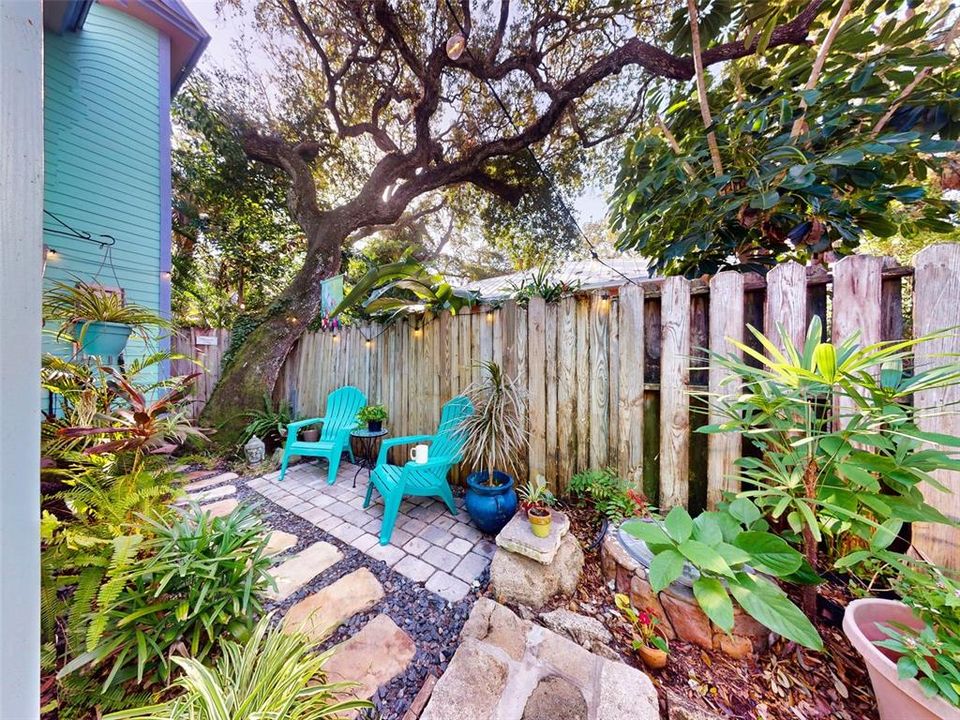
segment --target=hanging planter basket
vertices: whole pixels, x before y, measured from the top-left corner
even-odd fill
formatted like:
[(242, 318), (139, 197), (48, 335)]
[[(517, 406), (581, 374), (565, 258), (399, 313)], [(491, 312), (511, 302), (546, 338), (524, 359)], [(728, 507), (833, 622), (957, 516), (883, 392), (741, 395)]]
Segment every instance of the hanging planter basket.
[(124, 350), (133, 329), (130, 325), (120, 323), (97, 321), (91, 322), (76, 322), (74, 329), (83, 353), (90, 355), (102, 357), (118, 357)]

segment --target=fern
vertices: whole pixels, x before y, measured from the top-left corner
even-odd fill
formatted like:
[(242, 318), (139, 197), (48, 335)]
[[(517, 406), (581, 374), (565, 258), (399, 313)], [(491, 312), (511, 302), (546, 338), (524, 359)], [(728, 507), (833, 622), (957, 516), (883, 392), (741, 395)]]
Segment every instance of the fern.
[(128, 581), (127, 573), (132, 567), (137, 556), (137, 551), (143, 539), (140, 535), (118, 537), (113, 542), (114, 550), (106, 576), (106, 580), (102, 585), (96, 599), (97, 608), (93, 615), (89, 625), (86, 641), (87, 652), (96, 648), (103, 636), (109, 617), (108, 613), (116, 602)]

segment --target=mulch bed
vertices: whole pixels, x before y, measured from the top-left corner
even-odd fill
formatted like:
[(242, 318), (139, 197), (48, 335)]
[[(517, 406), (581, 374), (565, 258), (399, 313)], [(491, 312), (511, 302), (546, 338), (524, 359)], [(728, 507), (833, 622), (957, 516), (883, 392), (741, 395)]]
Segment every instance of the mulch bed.
[[(734, 660), (719, 651), (706, 651), (697, 646), (677, 640), (671, 642), (669, 663), (664, 670), (649, 672), (659, 695), (662, 712), (666, 718), (668, 699), (675, 703), (677, 697), (723, 718), (742, 720), (766, 719), (775, 720), (875, 720), (879, 716), (869, 680), (862, 661), (839, 628), (817, 619), (816, 625), (826, 645), (824, 653), (815, 653), (788, 641), (778, 640), (769, 651), (751, 661)], [(597, 536), (598, 526), (593, 509), (565, 508), (571, 518), (571, 528), (585, 549), (584, 572), (574, 597), (566, 600), (558, 598), (543, 612), (560, 607), (595, 617), (609, 629), (614, 637), (614, 648), (627, 664), (646, 670), (631, 647), (629, 626), (615, 609), (613, 594), (601, 572), (599, 549), (587, 549)], [(849, 597), (844, 588), (833, 586), (829, 592), (834, 597)]]

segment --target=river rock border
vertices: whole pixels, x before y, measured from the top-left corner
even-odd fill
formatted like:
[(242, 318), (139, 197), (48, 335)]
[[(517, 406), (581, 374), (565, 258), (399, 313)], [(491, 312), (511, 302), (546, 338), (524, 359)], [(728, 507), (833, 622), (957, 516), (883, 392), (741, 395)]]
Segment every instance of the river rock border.
[(706, 649), (718, 649), (734, 659), (745, 659), (766, 650), (769, 644), (770, 631), (735, 605), (733, 630), (729, 635), (712, 623), (699, 607), (691, 590), (682, 585), (674, 584), (658, 594), (654, 593), (648, 582), (646, 569), (629, 554), (618, 539), (615, 529), (611, 528), (607, 533), (601, 546), (601, 562), (605, 579), (613, 582), (617, 592), (628, 595), (636, 608), (645, 609), (657, 616), (668, 639), (678, 638)]

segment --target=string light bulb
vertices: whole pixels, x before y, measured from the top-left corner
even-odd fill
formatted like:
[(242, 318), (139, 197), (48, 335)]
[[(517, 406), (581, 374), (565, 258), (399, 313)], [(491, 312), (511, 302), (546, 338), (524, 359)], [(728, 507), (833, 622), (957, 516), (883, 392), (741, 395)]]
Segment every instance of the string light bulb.
[(372, 341), (371, 339), (367, 339), (365, 342), (365, 346), (368, 348), (371, 348), (372, 346)]
[(492, 322), (494, 318), (494, 315), (492, 311), (487, 311), (486, 316), (486, 318), (488, 322)]
[(462, 55), (466, 46), (466, 39), (462, 32), (458, 32), (450, 37), (446, 44), (446, 52), (450, 60), (457, 61)]

